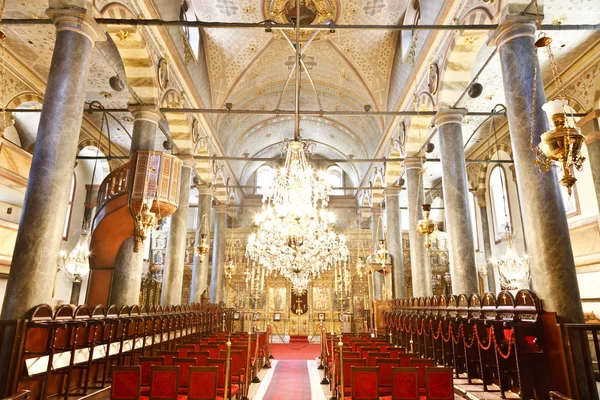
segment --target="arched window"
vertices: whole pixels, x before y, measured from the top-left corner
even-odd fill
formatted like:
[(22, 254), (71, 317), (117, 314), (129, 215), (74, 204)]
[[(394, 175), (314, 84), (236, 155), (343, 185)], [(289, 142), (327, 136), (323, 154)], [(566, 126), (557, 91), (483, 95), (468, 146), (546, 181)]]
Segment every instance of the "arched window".
[(468, 194), (469, 210), (471, 220), (472, 230), (474, 242), (474, 247), (475, 251), (479, 251), (478, 230), (476, 215), (476, 208), (475, 210), (476, 203), (475, 196), (474, 198), (473, 193), (469, 192)]
[[(182, 28), (185, 36), (193, 53), (196, 60), (198, 59), (200, 46), (200, 32), (199, 28), (183, 27)], [(197, 21), (197, 16), (196, 16), (191, 2), (186, 0), (182, 4), (180, 10), (180, 21)]]
[(511, 220), (512, 220), (509, 205), (507, 185), (506, 174), (502, 166), (496, 165), (493, 169), (490, 175), (489, 182), (490, 197), (494, 231), (496, 241), (499, 242), (501, 239), (501, 234), (506, 231), (507, 227), (512, 227)]
[[(327, 170), (327, 180), (329, 184), (333, 187), (343, 187), (343, 172), (341, 168), (337, 166), (330, 166)], [(344, 191), (341, 189), (333, 189), (330, 193), (330, 195), (344, 195)]]
[(72, 177), (72, 183), (70, 191), (67, 212), (65, 218), (63, 229), (63, 240), (68, 240), (68, 237), (72, 212), (75, 194), (76, 186), (76, 177), (75, 172)]
[(261, 195), (264, 194), (265, 190), (269, 188), (272, 184), (275, 178), (275, 171), (271, 167), (267, 165), (262, 165), (264, 166), (259, 167), (256, 173), (256, 186), (255, 194)]

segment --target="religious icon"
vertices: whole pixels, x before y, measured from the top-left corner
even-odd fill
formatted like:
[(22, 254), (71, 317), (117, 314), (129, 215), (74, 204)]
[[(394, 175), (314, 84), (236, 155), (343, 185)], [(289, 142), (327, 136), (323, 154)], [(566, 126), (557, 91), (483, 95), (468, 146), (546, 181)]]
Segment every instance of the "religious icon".
[(354, 296), (353, 301), (353, 308), (354, 314), (358, 317), (362, 317), (364, 310), (364, 296), (360, 295), (362, 296)]
[(317, 10), (313, 0), (300, 0), (300, 12), (298, 13), (296, 9), (296, 0), (291, 0), (284, 6), (284, 14), (287, 20), (292, 24), (296, 24), (297, 15), (300, 14), (300, 25), (310, 25), (315, 19), (317, 15)]
[(274, 313), (273, 316), (273, 321), (280, 321), (281, 319), (281, 313)]
[(156, 251), (154, 254), (154, 263), (157, 264), (163, 264), (164, 262), (164, 251)]

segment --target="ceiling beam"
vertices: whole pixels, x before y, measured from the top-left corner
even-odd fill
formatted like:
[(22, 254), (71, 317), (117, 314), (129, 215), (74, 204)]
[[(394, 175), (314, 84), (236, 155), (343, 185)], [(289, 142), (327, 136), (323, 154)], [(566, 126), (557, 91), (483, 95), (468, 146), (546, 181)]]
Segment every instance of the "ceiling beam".
[[(295, 29), (294, 24), (278, 24), (270, 20), (256, 23), (223, 22), (187, 21), (173, 20), (169, 21), (158, 19), (124, 19), (96, 18), (96, 22), (103, 25), (144, 26), (178, 26), (194, 28), (204, 28), (245, 29), (252, 28), (286, 30)], [(336, 24), (331, 22), (326, 24), (300, 26), (300, 30), (327, 30), (332, 31), (337, 29), (366, 30), (388, 30), (397, 31), (408, 30), (412, 31), (455, 30), (496, 30), (499, 24), (487, 24), (457, 25), (453, 24), (409, 25), (393, 25), (373, 24), (369, 25), (351, 24)], [(545, 24), (540, 27), (545, 31), (590, 30), (600, 30), (600, 24), (565, 24), (559, 25)], [(52, 19), (33, 19), (2, 19), (2, 25), (53, 25)]]
[[(434, 117), (438, 111), (415, 111), (411, 110), (401, 111), (334, 111), (300, 110), (300, 115), (315, 116), (429, 116)], [(209, 114), (252, 115), (272, 115), (279, 116), (296, 114), (294, 110), (238, 110), (194, 108), (159, 108), (162, 113), (186, 113)], [(86, 108), (83, 112), (88, 113), (105, 112), (112, 113), (131, 113), (127, 108)], [(504, 112), (474, 112), (466, 112), (467, 116), (479, 117), (502, 116), (507, 116)], [(0, 109), (3, 112), (17, 112), (28, 113), (41, 112), (41, 108), (27, 109), (10, 108), (8, 109)], [(588, 113), (574, 113), (572, 117), (585, 117)]]

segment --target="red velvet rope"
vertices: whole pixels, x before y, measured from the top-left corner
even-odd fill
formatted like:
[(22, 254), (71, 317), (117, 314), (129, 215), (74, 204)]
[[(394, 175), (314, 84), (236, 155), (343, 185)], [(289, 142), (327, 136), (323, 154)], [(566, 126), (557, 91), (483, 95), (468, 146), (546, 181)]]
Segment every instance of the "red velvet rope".
[(507, 353), (503, 353), (494, 335), (494, 341), (496, 350), (500, 356), (504, 359), (508, 359), (510, 357), (514, 342), (514, 331), (515, 330), (511, 329), (511, 334), (509, 338), (508, 345), (508, 351)]

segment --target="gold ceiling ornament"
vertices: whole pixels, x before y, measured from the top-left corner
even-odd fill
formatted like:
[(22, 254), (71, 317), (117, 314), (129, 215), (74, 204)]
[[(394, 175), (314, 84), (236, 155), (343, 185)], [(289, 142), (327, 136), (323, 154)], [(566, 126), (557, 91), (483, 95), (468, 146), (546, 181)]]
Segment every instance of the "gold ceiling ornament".
[[(300, 14), (300, 24), (305, 26), (308, 25), (322, 25), (331, 20), (336, 20), (340, 8), (336, 0), (300, 0), (300, 13), (297, 12), (297, 0), (273, 0), (273, 1), (263, 1), (263, 11), (266, 18), (278, 24), (296, 24), (296, 15)], [(288, 30), (276, 30), (273, 33), (276, 38), (283, 38), (284, 33), (290, 40), (295, 40), (294, 30), (290, 29)], [(302, 30), (300, 33), (300, 42), (304, 42), (312, 36), (315, 31), (311, 30)]]
[[(535, 63), (533, 85), (532, 114), (530, 126), (530, 146), (536, 157), (535, 163), (542, 172), (547, 173), (556, 161), (564, 173), (559, 183), (566, 188), (570, 197), (572, 193), (572, 187), (577, 180), (572, 173), (572, 167), (581, 172), (585, 159), (580, 152), (585, 139), (576, 124), (573, 115), (573, 110), (568, 104), (568, 99), (565, 93), (563, 84), (554, 55), (551, 48), (552, 39), (541, 31), (535, 44), (536, 57), (538, 49), (545, 48), (547, 53), (557, 91), (557, 97), (541, 106), (546, 113), (551, 129), (542, 134), (538, 145), (534, 146), (534, 134), (537, 92), (538, 62)], [(538, 30), (541, 30), (541, 20), (538, 3), (535, 1)]]
[(425, 241), (424, 245), (428, 251), (431, 246), (431, 237), (437, 229), (437, 225), (435, 221), (430, 218), (431, 204), (423, 204), (422, 207), (423, 219), (419, 220), (417, 224), (417, 233), (421, 236), (425, 236)]
[(126, 41), (130, 39), (132, 35), (132, 33), (128, 31), (122, 30), (118, 30), (115, 34), (120, 41)]
[(210, 249), (210, 246), (208, 242), (209, 229), (208, 224), (208, 214), (203, 214), (201, 219), (200, 228), (199, 226), (200, 234), (200, 239), (198, 244), (196, 247), (196, 254), (200, 259), (201, 262), (204, 262)]
[(143, 248), (143, 244), (146, 239), (151, 228), (155, 225), (157, 220), (155, 214), (151, 211), (151, 207), (153, 200), (148, 200), (151, 202), (144, 202), (139, 213), (135, 216), (134, 223), (134, 252), (139, 252)]

